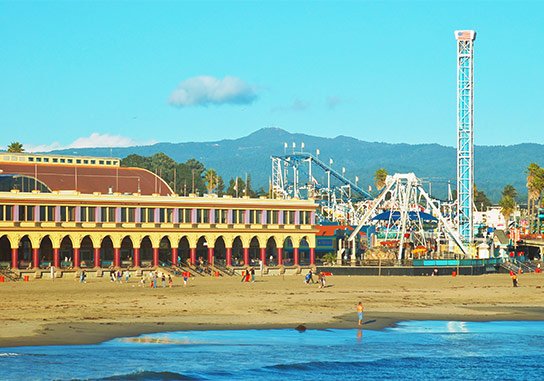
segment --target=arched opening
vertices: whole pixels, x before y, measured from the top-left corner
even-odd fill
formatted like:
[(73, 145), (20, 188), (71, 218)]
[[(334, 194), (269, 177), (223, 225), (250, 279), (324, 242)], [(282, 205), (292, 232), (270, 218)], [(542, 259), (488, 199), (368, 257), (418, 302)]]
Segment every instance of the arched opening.
[(39, 268), (46, 268), (53, 265), (53, 246), (51, 240), (49, 236), (45, 236), (40, 242), (39, 255)]
[(266, 247), (266, 251), (267, 265), (270, 266), (277, 266), (278, 264), (277, 259), (277, 246), (274, 237), (270, 237), (267, 241)]
[(82, 240), (80, 244), (80, 258), (81, 264), (79, 265), (83, 268), (91, 268), (95, 266), (94, 259), (94, 249), (92, 241), (89, 236), (85, 236)]
[(127, 237), (124, 237), (121, 243), (120, 254), (120, 261), (121, 267), (129, 267), (132, 265), (133, 249), (133, 243), (130, 237), (126, 236)]
[(9, 240), (5, 234), (4, 236), (0, 237), (0, 267), (6, 268), (11, 266), (11, 245)]
[(140, 253), (141, 267), (152, 267), (153, 265), (153, 251), (152, 244), (150, 238), (147, 236), (142, 239), (140, 246)]
[(260, 246), (259, 241), (257, 237), (253, 237), (250, 242), (249, 253), (249, 264), (252, 266), (258, 266), (260, 257)]
[(197, 259), (197, 265), (207, 265), (208, 245), (205, 237), (203, 236), (201, 237), (200, 237), (197, 243), (196, 251)]
[(306, 237), (303, 237), (300, 242), (299, 245), (299, 264), (302, 265), (309, 265), (310, 263), (310, 249)]
[(29, 238), (26, 234), (19, 242), (18, 254), (19, 264), (19, 268), (32, 268), (32, 245)]
[(184, 235), (180, 240), (178, 244), (178, 262), (180, 265), (184, 265), (188, 263), (190, 258), (190, 247), (188, 239)]
[(293, 256), (293, 245), (292, 241), (290, 237), (288, 237), (284, 240), (283, 245), (283, 264), (286, 266), (290, 266), (294, 265)]
[(59, 250), (59, 254), (60, 264), (61, 268), (69, 268), (73, 267), (73, 246), (71, 238), (68, 236), (66, 236), (62, 239)]
[(234, 239), (232, 246), (232, 262), (233, 266), (244, 266), (243, 255), (243, 245), (240, 237), (239, 236)]
[(214, 264), (216, 264), (222, 266), (226, 266), (226, 246), (223, 237), (219, 236), (216, 240), (214, 246)]
[(168, 266), (172, 265), (171, 254), (172, 253), (170, 239), (166, 236), (161, 239), (161, 240), (159, 244), (159, 262), (161, 266), (168, 265)]
[(113, 243), (110, 237), (106, 236), (107, 237), (104, 237), (101, 243), (101, 259), (102, 267), (108, 267), (113, 266), (114, 252)]

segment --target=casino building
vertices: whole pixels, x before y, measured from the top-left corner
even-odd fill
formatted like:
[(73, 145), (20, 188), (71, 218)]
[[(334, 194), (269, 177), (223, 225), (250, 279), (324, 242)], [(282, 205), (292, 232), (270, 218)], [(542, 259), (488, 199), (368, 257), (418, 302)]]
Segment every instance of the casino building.
[(314, 264), (316, 239), (315, 215), (316, 205), (312, 200), (286, 200), (208, 195), (201, 197), (193, 195), (185, 197), (174, 194), (168, 184), (155, 174), (144, 169), (121, 167), (119, 159), (110, 158), (10, 153), (0, 152), (0, 266), (16, 269), (43, 269), (52, 265), (58, 268), (81, 268), (122, 267), (141, 268), (165, 265), (193, 264), (200, 258), (213, 265), (229, 267), (252, 265), (261, 260), (267, 267), (288, 267)]

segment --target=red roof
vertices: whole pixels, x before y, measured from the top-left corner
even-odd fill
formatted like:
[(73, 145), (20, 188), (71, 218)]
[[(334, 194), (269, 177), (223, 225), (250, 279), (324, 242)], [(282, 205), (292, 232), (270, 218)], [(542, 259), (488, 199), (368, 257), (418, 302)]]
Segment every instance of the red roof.
[(39, 163), (20, 163), (0, 162), (0, 169), (5, 174), (19, 174), (34, 177), (46, 184), (52, 191), (75, 190), (87, 194), (98, 192), (106, 194), (110, 191), (124, 193), (137, 193), (139, 189), (141, 194), (148, 195), (155, 193), (162, 195), (167, 195), (173, 192), (166, 182), (152, 172), (140, 168), (105, 166), (55, 165)]

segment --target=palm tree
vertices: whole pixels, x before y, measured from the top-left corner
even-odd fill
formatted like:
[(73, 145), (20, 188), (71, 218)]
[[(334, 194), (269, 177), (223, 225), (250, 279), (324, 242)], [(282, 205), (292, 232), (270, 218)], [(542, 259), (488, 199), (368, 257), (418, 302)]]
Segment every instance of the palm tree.
[(386, 179), (388, 174), (386, 169), (382, 168), (378, 168), (380, 169), (377, 169), (374, 175), (374, 179), (376, 188), (377, 190), (381, 190), (386, 184)]
[(517, 191), (513, 185), (509, 184), (508, 184), (503, 188), (502, 195), (504, 196), (508, 196), (515, 200), (516, 199), (518, 195)]
[(544, 169), (535, 163), (531, 163), (528, 167), (527, 172), (528, 204), (529, 213), (531, 230), (533, 230), (535, 214), (537, 215), (537, 231), (540, 232), (540, 220), (538, 217), (538, 210), (540, 207), (542, 198), (541, 198), (544, 187)]
[(511, 197), (507, 195), (503, 195), (503, 196), (499, 202), (499, 206), (501, 207), (501, 213), (504, 217), (505, 218), (506, 230), (508, 227), (511, 214), (515, 211), (516, 205), (515, 200)]
[(215, 170), (213, 169), (208, 169), (205, 174), (205, 178), (206, 186), (208, 193), (210, 195), (217, 186), (218, 182), (218, 176)]
[(17, 142), (13, 142), (8, 146), (7, 151), (7, 152), (14, 153), (20, 153), (24, 152), (24, 150), (23, 145), (19, 142), (15, 141)]

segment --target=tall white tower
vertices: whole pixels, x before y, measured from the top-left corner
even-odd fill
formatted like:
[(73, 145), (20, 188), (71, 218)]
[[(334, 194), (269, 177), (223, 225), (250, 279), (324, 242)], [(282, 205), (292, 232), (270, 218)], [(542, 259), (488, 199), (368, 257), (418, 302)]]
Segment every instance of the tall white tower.
[(455, 37), (457, 41), (457, 203), (458, 209), (457, 220), (458, 230), (465, 244), (471, 243), (473, 239), (474, 171), (473, 114), (473, 71), (474, 67), (473, 56), (473, 49), (476, 32), (471, 30), (460, 30), (455, 32)]

